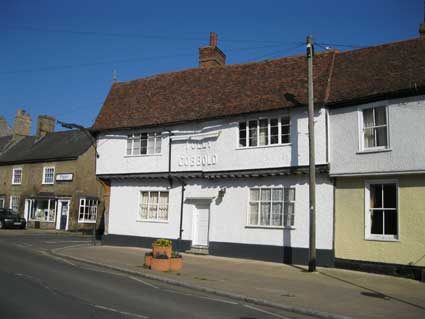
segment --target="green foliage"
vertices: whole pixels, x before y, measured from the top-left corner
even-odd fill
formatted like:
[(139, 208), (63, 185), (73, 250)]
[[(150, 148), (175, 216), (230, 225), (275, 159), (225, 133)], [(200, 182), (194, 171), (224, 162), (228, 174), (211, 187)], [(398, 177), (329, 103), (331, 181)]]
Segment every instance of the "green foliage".
[(182, 254), (181, 256), (178, 252), (174, 252), (174, 250), (171, 255), (171, 258), (182, 258)]
[(155, 246), (166, 247), (170, 247), (172, 246), (172, 242), (171, 240), (163, 239), (158, 239), (154, 241), (153, 245)]

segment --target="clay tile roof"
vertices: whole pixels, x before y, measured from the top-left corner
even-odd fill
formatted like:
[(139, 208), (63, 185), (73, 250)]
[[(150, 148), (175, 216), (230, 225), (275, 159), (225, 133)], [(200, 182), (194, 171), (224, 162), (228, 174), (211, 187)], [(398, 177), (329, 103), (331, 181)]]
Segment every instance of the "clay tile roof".
[[(123, 83), (114, 83), (92, 128), (97, 131), (104, 130), (159, 125), (215, 118), (241, 114), (271, 110), (307, 104), (307, 62), (304, 55), (300, 55), (267, 61), (210, 68), (193, 69), (163, 74)], [(418, 94), (425, 85), (425, 37), (408, 40), (339, 53), (334, 51), (314, 54), (314, 79), (315, 103), (325, 103), (329, 105), (343, 105), (348, 102), (357, 102), (389, 97), (402, 92), (412, 95)]]
[[(222, 67), (190, 69), (182, 71), (162, 74), (155, 76), (123, 83), (114, 83), (98, 116), (92, 128), (97, 130), (146, 126), (221, 117), (226, 116), (307, 104), (307, 60), (303, 55), (268, 61), (235, 65), (226, 65)], [(331, 63), (334, 52), (328, 52), (315, 55), (314, 76), (316, 92), (315, 99), (317, 103), (323, 101)]]
[(352, 101), (364, 101), (390, 97), (402, 92), (412, 95), (422, 93), (425, 86), (425, 38), (415, 38), (413, 39), (397, 42), (357, 50), (342, 52), (336, 56), (330, 91), (329, 104), (346, 103)]

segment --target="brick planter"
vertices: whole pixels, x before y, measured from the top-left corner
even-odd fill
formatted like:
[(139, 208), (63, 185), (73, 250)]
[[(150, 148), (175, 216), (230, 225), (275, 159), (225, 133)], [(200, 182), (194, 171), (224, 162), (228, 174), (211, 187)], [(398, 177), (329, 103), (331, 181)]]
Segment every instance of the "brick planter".
[(183, 265), (183, 258), (179, 257), (180, 258), (171, 258), (170, 261), (170, 271), (177, 271), (182, 269)]
[(152, 257), (151, 264), (151, 269), (154, 270), (158, 271), (165, 272), (170, 270), (170, 258), (163, 259), (153, 258)]
[(152, 252), (154, 257), (158, 255), (167, 255), (169, 259), (170, 258), (171, 258), (172, 251), (172, 247), (170, 246), (159, 246), (153, 245), (152, 248)]
[(151, 255), (145, 255), (144, 258), (144, 264), (145, 266), (150, 268), (151, 267), (152, 257)]

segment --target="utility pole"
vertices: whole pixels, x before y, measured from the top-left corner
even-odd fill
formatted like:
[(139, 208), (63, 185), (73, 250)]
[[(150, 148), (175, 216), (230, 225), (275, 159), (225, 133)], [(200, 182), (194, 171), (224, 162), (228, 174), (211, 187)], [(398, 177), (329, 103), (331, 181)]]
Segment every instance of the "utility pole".
[(314, 50), (312, 37), (310, 34), (307, 38), (307, 49), (308, 71), (308, 109), (309, 153), (309, 226), (309, 255), (308, 272), (316, 272), (316, 220), (315, 216), (316, 194), (315, 190), (316, 186), (315, 158), (314, 131), (314, 111), (313, 76), (313, 60)]

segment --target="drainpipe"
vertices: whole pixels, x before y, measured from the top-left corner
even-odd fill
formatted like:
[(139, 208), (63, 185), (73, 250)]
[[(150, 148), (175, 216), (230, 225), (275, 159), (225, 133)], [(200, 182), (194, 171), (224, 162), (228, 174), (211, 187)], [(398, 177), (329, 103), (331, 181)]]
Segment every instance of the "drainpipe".
[[(179, 234), (178, 241), (178, 246), (177, 248), (178, 252), (181, 252), (181, 245), (183, 229), (183, 217), (184, 199), (184, 195), (186, 183), (181, 179), (177, 177), (176, 178), (181, 184), (181, 195), (180, 216)], [(170, 131), (168, 131), (169, 135), (168, 156), (168, 177), (170, 188), (172, 188), (173, 184), (173, 178), (171, 174), (172, 146), (172, 140), (171, 138), (174, 134)]]
[(181, 244), (183, 229), (183, 217), (184, 199), (184, 195), (186, 183), (182, 180), (180, 180), (181, 184), (181, 198), (180, 217), (180, 224), (179, 229), (178, 248), (178, 252), (181, 252)]

